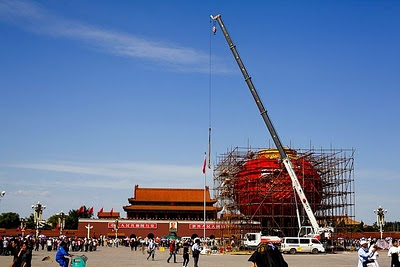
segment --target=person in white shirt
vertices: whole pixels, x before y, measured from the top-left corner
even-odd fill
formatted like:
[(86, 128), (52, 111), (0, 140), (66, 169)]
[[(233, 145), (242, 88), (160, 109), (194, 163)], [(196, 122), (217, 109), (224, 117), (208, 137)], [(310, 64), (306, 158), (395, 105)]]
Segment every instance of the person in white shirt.
[(148, 246), (148, 254), (149, 254), (147, 258), (147, 261), (150, 257), (150, 256), (152, 257), (152, 261), (154, 261), (155, 254), (156, 244), (153, 239), (151, 239)]
[(195, 242), (195, 243), (192, 247), (192, 256), (194, 260), (194, 267), (198, 267), (198, 262), (201, 249), (200, 244), (200, 239), (196, 239)]
[(372, 248), (371, 253), (368, 249), (368, 245), (367, 241), (363, 240), (360, 243), (361, 246), (358, 251), (358, 267), (364, 267), (368, 266), (366, 265), (369, 261), (369, 258), (375, 253), (376, 249), (377, 248)]
[(398, 242), (397, 240), (393, 240), (392, 243), (393, 246), (389, 249), (388, 254), (389, 257), (391, 257), (391, 267), (400, 267), (399, 256), (398, 257), (400, 250), (399, 252)]
[(373, 262), (368, 265), (368, 267), (379, 267), (379, 264), (377, 260), (379, 256), (379, 254), (377, 250), (377, 245), (376, 245), (374, 241), (372, 241), (369, 248), (369, 252), (371, 253), (373, 248), (375, 248), (376, 250), (369, 259), (373, 261)]

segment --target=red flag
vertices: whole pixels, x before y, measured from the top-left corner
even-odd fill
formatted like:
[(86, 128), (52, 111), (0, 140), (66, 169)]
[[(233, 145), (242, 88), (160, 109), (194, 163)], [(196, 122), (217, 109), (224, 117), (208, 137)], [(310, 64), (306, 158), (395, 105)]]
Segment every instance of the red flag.
[(95, 208), (91, 207), (88, 211), (88, 214), (92, 214), (93, 213), (93, 209)]
[(103, 206), (99, 211), (98, 213), (103, 213)]
[(110, 212), (111, 217), (113, 214), (113, 207)]
[(206, 155), (205, 153), (204, 160), (204, 161), (202, 169), (203, 174), (207, 173), (206, 172), (206, 158), (207, 160)]
[(79, 214), (83, 213), (85, 209), (84, 210), (84, 206), (81, 206), (79, 210), (78, 209), (78, 214)]

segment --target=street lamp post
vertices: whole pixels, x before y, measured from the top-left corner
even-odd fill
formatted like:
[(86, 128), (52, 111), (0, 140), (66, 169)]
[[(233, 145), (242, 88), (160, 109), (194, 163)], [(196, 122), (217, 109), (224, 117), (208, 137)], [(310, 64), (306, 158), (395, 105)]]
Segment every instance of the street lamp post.
[(374, 213), (377, 214), (377, 226), (379, 227), (380, 231), (380, 239), (384, 238), (383, 237), (383, 228), (385, 224), (385, 219), (384, 221), (385, 213), (387, 213), (387, 210), (384, 210), (380, 205), (379, 208), (376, 210), (374, 210)]
[(22, 236), (23, 239), (24, 237), (24, 235), (26, 227), (27, 219), (23, 218), (21, 218), (20, 221), (21, 225), (20, 225)]
[(62, 235), (62, 231), (64, 230), (65, 224), (65, 214), (62, 210), (58, 215), (57, 213), (58, 217), (58, 223), (59, 227), (60, 235)]
[(89, 224), (85, 226), (85, 227), (87, 230), (87, 238), (90, 239), (90, 230), (94, 227), (90, 225), (90, 223), (87, 223)]
[(43, 205), (38, 201), (38, 203), (34, 205), (31, 206), (34, 211), (34, 220), (36, 231), (36, 237), (38, 237), (39, 233), (40, 222), (42, 221), (42, 216), (43, 210), (47, 207)]
[(3, 199), (4, 195), (5, 197), (6, 191), (3, 191), (1, 192), (0, 193), (0, 202), (2, 197)]
[(114, 223), (115, 237), (115, 243), (117, 247), (118, 245), (118, 234), (119, 222), (117, 218)]

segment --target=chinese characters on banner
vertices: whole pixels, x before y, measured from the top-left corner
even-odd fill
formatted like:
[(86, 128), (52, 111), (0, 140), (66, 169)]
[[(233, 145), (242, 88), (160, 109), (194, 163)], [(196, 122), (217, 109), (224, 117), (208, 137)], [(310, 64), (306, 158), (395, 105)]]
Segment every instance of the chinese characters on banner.
[[(137, 229), (135, 228), (153, 229), (157, 229), (157, 223), (119, 223), (118, 226), (118, 228), (130, 228)], [(111, 222), (107, 224), (109, 229), (114, 229), (114, 224), (115, 223)]]
[[(220, 224), (206, 224), (206, 229), (219, 229), (224, 228), (224, 226)], [(189, 229), (204, 229), (204, 224), (199, 223), (197, 224), (189, 224)]]

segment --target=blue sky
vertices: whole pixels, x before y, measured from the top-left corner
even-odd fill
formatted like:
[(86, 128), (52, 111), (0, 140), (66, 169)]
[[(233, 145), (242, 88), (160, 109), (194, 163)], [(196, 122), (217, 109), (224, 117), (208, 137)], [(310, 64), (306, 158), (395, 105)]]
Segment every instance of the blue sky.
[[(201, 188), (203, 184), (201, 167), (208, 140), (209, 111), (210, 55), (211, 50), (211, 94), (212, 158), (236, 146), (266, 147), (270, 142), (269, 135), (221, 32), (211, 37), (209, 15), (220, 13), (284, 144), (302, 148), (309, 146), (310, 140), (315, 147), (355, 148), (356, 218), (370, 224), (376, 219), (373, 210), (381, 205), (388, 210), (386, 218), (390, 221), (400, 220), (398, 193), (399, 170), (398, 153), (400, 146), (397, 141), (399, 134), (398, 104), (399, 92), (400, 3), (396, 1), (257, 1), (250, 2), (234, 1), (130, 1), (16, 1), (0, 0), (0, 124), (0, 190), (8, 191), (0, 204), (0, 212), (13, 211), (27, 217), (32, 211), (30, 206), (38, 201), (47, 206), (44, 217), (85, 205), (123, 212), (122, 207), (132, 195), (135, 183), (145, 187), (162, 187)], [(210, 171), (207, 176), (208, 184), (213, 185)]]

